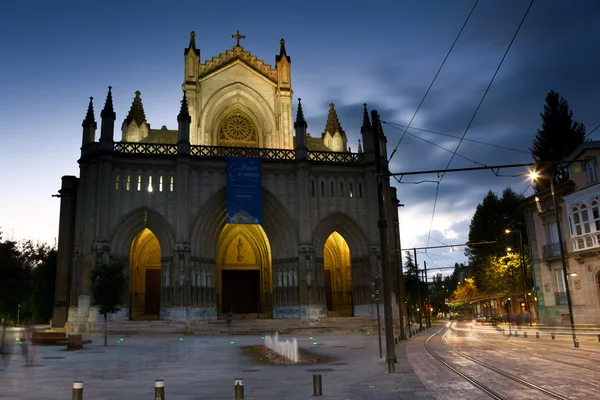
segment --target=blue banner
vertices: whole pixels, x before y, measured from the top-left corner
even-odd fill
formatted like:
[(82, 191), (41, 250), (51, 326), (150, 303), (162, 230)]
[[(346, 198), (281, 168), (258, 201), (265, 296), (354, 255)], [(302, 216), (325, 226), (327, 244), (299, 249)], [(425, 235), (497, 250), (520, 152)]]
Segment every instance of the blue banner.
[(226, 157), (226, 168), (227, 172), (226, 191), (227, 223), (232, 224), (262, 224), (262, 173), (261, 158)]

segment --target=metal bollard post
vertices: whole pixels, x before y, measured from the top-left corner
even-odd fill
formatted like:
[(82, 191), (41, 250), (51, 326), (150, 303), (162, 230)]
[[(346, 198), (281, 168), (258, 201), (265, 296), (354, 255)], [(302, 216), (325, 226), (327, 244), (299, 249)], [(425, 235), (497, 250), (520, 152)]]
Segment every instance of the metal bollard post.
[(536, 338), (539, 339), (540, 337), (539, 331), (536, 331)]
[(164, 380), (155, 380), (154, 384), (155, 392), (155, 400), (163, 400), (165, 399), (164, 388)]
[(600, 343), (600, 333), (598, 336), (598, 340)]
[(579, 348), (579, 343), (577, 338), (574, 338), (574, 346), (575, 348)]
[(552, 340), (555, 340), (555, 333), (551, 333), (551, 336)]
[(398, 344), (398, 337), (394, 337), (394, 343), (397, 344)]
[(514, 332), (514, 336), (517, 337), (518, 337), (518, 331), (515, 330)]
[(72, 396), (72, 400), (83, 400), (83, 382), (81, 381), (74, 381), (72, 386), (73, 390)]
[(235, 379), (234, 383), (235, 387), (235, 400), (243, 400), (244, 398), (244, 383), (243, 379)]
[(528, 335), (527, 331), (524, 331), (523, 333), (525, 339), (526, 337), (527, 339)]
[(319, 374), (313, 374), (313, 395), (316, 396), (322, 396), (322, 376)]

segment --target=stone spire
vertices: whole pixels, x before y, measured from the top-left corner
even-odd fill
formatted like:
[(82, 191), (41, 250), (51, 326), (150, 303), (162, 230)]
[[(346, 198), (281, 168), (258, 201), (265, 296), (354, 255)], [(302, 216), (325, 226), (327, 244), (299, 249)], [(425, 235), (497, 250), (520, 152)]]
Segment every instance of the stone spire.
[(358, 153), (362, 153), (363, 151), (361, 141), (359, 138), (358, 143)]
[(95, 141), (95, 133), (97, 126), (94, 115), (93, 104), (93, 97), (90, 97), (90, 100), (87, 111), (86, 116), (82, 123), (83, 132), (82, 137), (82, 147), (84, 147), (88, 144)]
[(287, 62), (291, 63), (291, 58), (287, 55), (285, 47), (285, 40), (282, 38), (280, 41), (280, 51), (279, 55), (276, 56), (276, 62), (278, 62), (284, 58), (288, 61)]
[(299, 97), (298, 102), (298, 107), (296, 120), (294, 124), (294, 127), (296, 135), (296, 149), (301, 151), (302, 154), (298, 153), (298, 159), (305, 159), (307, 155), (306, 153), (307, 149), (306, 142), (306, 138), (307, 124), (304, 117), (301, 103), (301, 99)]
[(364, 104), (363, 119), (361, 129), (362, 141), (364, 148), (365, 153), (373, 153), (373, 131), (366, 103)]
[(188, 105), (186, 97), (186, 93), (184, 90), (183, 94), (183, 98), (181, 102), (181, 108), (179, 113), (177, 117), (178, 125), (178, 141), (177, 146), (178, 150), (178, 154), (185, 154), (189, 155), (190, 147), (190, 130), (191, 118), (189, 112)]
[(136, 90), (135, 97), (133, 101), (129, 112), (124, 122), (128, 125), (133, 121), (135, 121), (139, 127), (145, 122), (147, 123), (141, 97), (140, 98), (141, 92)]
[(190, 34), (190, 42), (188, 48), (185, 49), (184, 54), (185, 55), (187, 55), (191, 50), (195, 55), (199, 56), (199, 51), (196, 47), (195, 41), (195, 37), (196, 35), (194, 31), (193, 30)]
[(112, 151), (112, 144), (114, 141), (114, 123), (116, 119), (116, 114), (114, 111), (112, 96), (112, 88), (110, 85), (104, 108), (101, 112), (101, 134), (100, 139), (101, 147), (107, 150)]
[(335, 132), (339, 132), (344, 138), (346, 136), (341, 126), (336, 112), (333, 103), (330, 103), (329, 108), (328, 118), (326, 124), (325, 130), (323, 135), (324, 137), (326, 131), (333, 135)]
[(370, 119), (368, 114), (367, 107), (366, 103), (363, 104), (364, 108), (363, 117), (363, 121), (361, 129), (361, 133), (365, 133), (363, 131), (367, 130), (372, 131), (372, 129)]

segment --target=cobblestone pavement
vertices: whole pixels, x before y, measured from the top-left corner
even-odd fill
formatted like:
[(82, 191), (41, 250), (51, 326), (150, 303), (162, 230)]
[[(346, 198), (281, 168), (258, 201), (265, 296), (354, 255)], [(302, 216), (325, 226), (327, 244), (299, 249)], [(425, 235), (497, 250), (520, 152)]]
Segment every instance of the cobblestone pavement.
[(588, 339), (581, 341), (579, 348), (574, 348), (572, 340), (552, 340), (548, 332), (537, 340), (534, 329), (525, 337), (522, 331), (517, 337), (508, 335), (508, 326), (503, 335), (501, 328), (467, 323), (452, 324), (450, 330), (440, 326), (409, 342), (406, 348), (407, 356), (417, 375), (434, 396), (439, 399), (483, 399), (489, 396), (451, 371), (432, 356), (425, 347), (425, 340), (437, 331), (428, 344), (431, 349), (449, 363), (508, 399), (548, 399), (549, 395), (507, 379), (501, 375), (466, 358), (443, 344), (442, 335), (446, 332), (446, 341), (456, 349), (478, 360), (544, 388), (560, 394), (565, 398), (580, 399), (600, 398), (600, 343)]
[(66, 351), (59, 347), (33, 347), (32, 362), (27, 365), (13, 334), (10, 359), (4, 358), (5, 364), (0, 364), (0, 399), (60, 400), (71, 399), (73, 381), (80, 380), (84, 382), (84, 399), (125, 399), (132, 400), (153, 398), (154, 379), (165, 379), (165, 398), (172, 400), (207, 399), (234, 399), (234, 378), (244, 378), (245, 399), (313, 399), (312, 374), (319, 373), (323, 377), (323, 399), (434, 399), (414, 373), (404, 354), (404, 341), (398, 348), (397, 374), (388, 375), (386, 365), (379, 357), (377, 335), (354, 334), (342, 335), (324, 335), (317, 337), (298, 337), (299, 345), (316, 353), (337, 358), (336, 362), (310, 366), (274, 366), (254, 365), (241, 353), (240, 346), (262, 344), (261, 338), (250, 336), (228, 337), (169, 336), (157, 337), (124, 337), (120, 344), (117, 337), (109, 337), (109, 347), (102, 346), (102, 338), (95, 337), (86, 350)]

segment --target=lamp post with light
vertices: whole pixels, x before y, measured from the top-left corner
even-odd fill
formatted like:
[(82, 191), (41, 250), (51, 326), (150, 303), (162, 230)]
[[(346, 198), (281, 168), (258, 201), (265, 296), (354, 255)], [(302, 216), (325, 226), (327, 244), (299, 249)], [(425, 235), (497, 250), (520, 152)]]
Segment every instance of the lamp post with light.
[[(543, 176), (533, 170), (530, 175), (531, 180), (534, 181), (538, 178), (544, 178), (550, 180), (550, 188), (556, 222), (560, 253), (562, 266), (563, 276), (565, 284), (566, 295), (570, 321), (571, 332), (575, 347), (578, 347), (576, 336), (573, 312), (569, 286), (566, 257), (563, 246), (562, 231), (555, 193), (554, 182), (554, 174), (552, 174), (548, 177)], [(535, 201), (538, 201), (537, 196)]]

